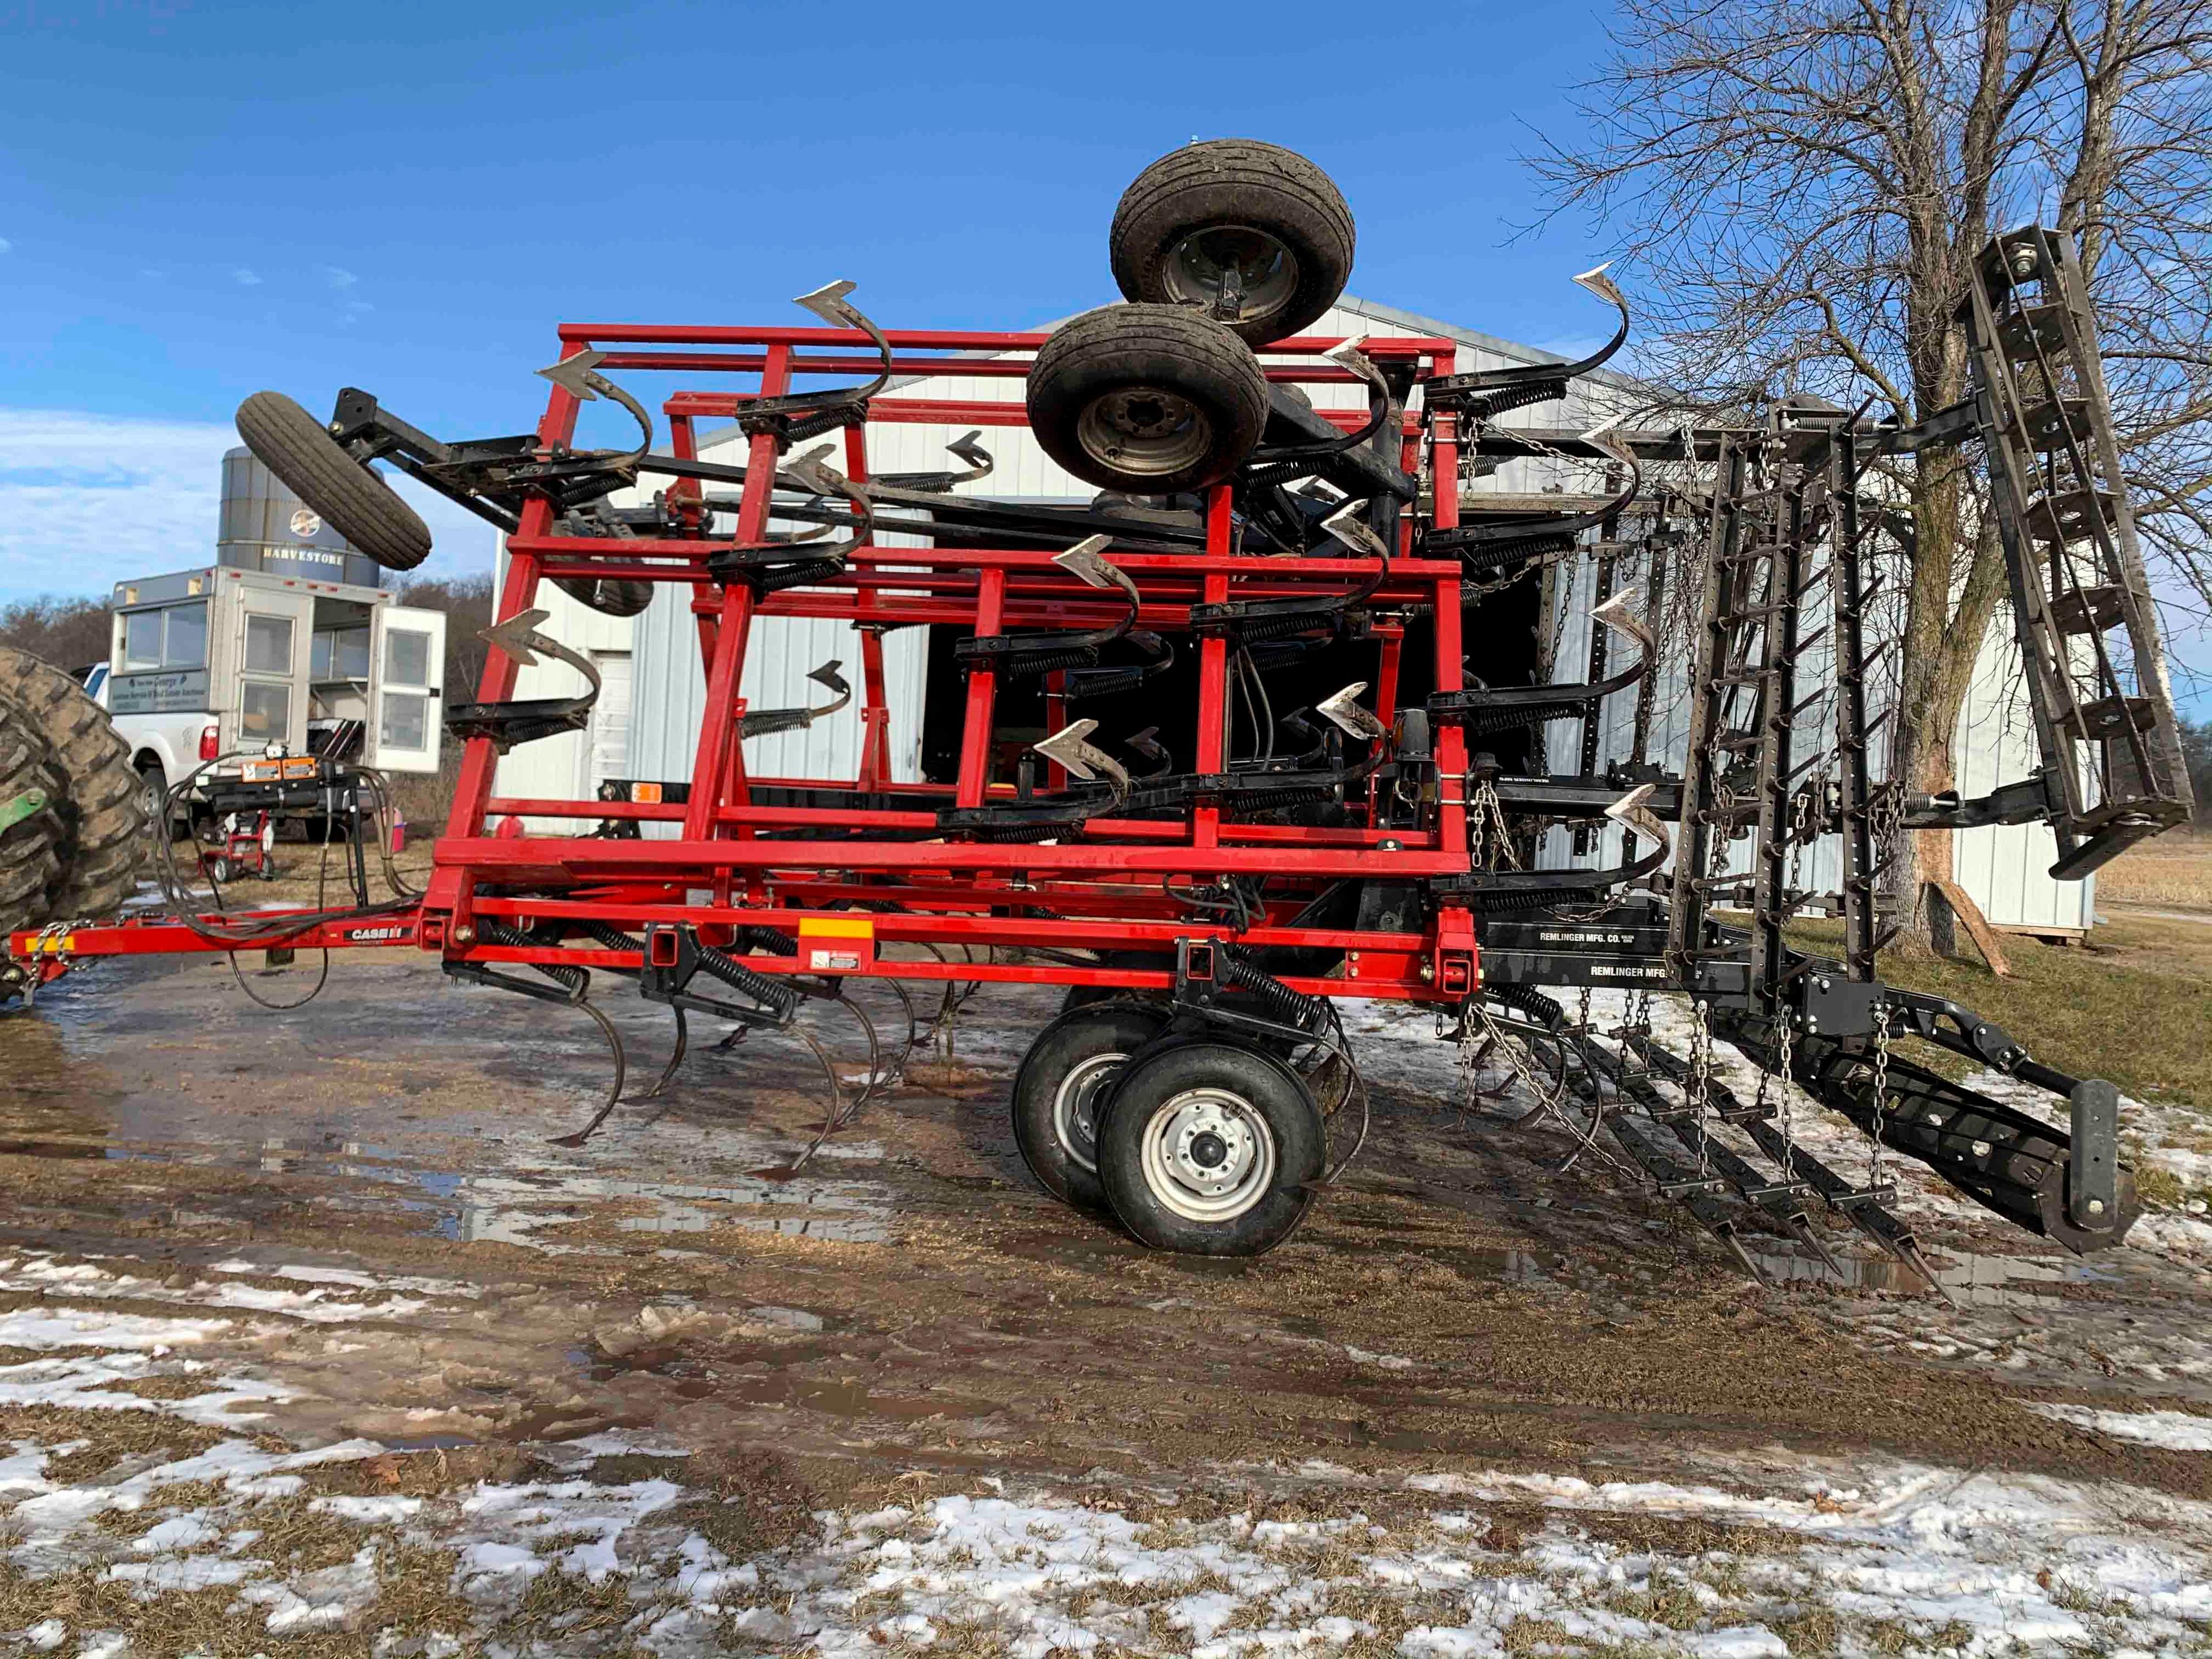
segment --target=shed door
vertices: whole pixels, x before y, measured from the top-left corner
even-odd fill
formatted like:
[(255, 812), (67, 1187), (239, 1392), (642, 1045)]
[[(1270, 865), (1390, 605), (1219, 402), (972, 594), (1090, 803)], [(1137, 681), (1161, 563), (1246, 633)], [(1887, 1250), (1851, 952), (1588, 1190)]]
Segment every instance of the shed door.
[(306, 753), (313, 599), (307, 593), (240, 586), (237, 612), (239, 634), (234, 644), (237, 674), (229, 749), (258, 756), (273, 744), (296, 754)]
[(447, 617), (440, 611), (386, 605), (378, 611), (377, 677), (373, 713), (374, 764), (391, 772), (434, 773), (439, 768), (442, 732), (441, 684)]

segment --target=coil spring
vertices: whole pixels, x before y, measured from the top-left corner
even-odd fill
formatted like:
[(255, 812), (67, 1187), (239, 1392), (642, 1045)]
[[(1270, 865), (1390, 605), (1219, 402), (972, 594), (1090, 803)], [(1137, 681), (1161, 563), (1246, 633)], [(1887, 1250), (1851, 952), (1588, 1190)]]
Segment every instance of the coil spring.
[[(527, 964), (549, 979), (564, 987), (574, 1000), (581, 1000), (589, 989), (588, 970), (575, 964), (533, 963)], [(544, 943), (498, 921), (481, 918), (477, 924), (478, 938), (486, 943), (509, 948), (534, 948)]]
[[(996, 666), (999, 672), (1010, 678), (1032, 678), (1067, 669), (1095, 666), (1099, 653), (1097, 645), (1032, 651), (1024, 650), (1007, 653)], [(972, 668), (988, 665), (981, 660), (970, 664)]]
[(1313, 474), (1316, 468), (1329, 458), (1323, 457), (1305, 460), (1285, 460), (1246, 468), (1239, 474), (1238, 482), (1246, 489), (1259, 489), (1291, 482)]
[(1504, 708), (1476, 708), (1462, 712), (1457, 717), (1466, 733), (1471, 737), (1526, 729), (1552, 720), (1581, 714), (1586, 706), (1580, 702), (1565, 701)]
[(1039, 842), (1054, 838), (1064, 839), (1080, 834), (1081, 826), (1079, 823), (1014, 823), (980, 826), (973, 831), (978, 840), (990, 842), (1008, 843)]
[(702, 942), (697, 945), (698, 963), (711, 974), (775, 1011), (780, 1018), (788, 1018), (797, 1006), (801, 994), (784, 982), (751, 970), (723, 951)]
[(1509, 1007), (1528, 1015), (1551, 1030), (1558, 1030), (1566, 1023), (1563, 1006), (1532, 986), (1520, 983), (1486, 985), (1486, 994)]
[(1462, 551), (1462, 560), (1470, 569), (1478, 572), (1493, 569), (1504, 565), (1547, 555), (1571, 550), (1577, 544), (1573, 535), (1553, 532), (1533, 532), (1529, 535)]
[(842, 560), (817, 559), (791, 565), (759, 568), (744, 573), (744, 579), (750, 582), (757, 594), (767, 594), (825, 580), (841, 574), (844, 568)]
[(1342, 621), (1341, 611), (1287, 614), (1262, 615), (1238, 619), (1228, 630), (1246, 644), (1279, 639), (1327, 629), (1334, 635)]
[(596, 919), (577, 919), (571, 923), (576, 930), (594, 939), (609, 950), (643, 951), (644, 941), (607, 922)]
[(1334, 793), (1331, 787), (1306, 786), (1259, 792), (1238, 796), (1232, 804), (1232, 810), (1240, 814), (1272, 811), (1326, 799)]
[(1325, 999), (1297, 993), (1224, 946), (1216, 946), (1216, 974), (1220, 981), (1250, 994), (1280, 1023), (1304, 1030), (1317, 1030), (1323, 1015)]
[(1554, 400), (1565, 396), (1568, 387), (1565, 380), (1547, 378), (1522, 385), (1496, 388), (1469, 398), (1465, 405), (1469, 415), (1476, 420), (1488, 420), (1502, 413), (1540, 403)]
[(779, 930), (764, 926), (750, 925), (739, 929), (740, 940), (749, 948), (760, 951), (770, 955), (791, 957), (798, 955), (798, 945), (795, 938)]
[(1601, 896), (1596, 890), (1541, 889), (1483, 894), (1479, 901), (1486, 916), (1515, 915), (1563, 903), (1582, 906), (1597, 903)]

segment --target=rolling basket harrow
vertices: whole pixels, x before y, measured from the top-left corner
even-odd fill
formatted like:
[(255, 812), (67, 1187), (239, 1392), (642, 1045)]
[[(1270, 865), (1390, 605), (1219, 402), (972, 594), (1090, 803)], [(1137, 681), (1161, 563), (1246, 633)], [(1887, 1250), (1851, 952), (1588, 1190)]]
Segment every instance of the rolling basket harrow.
[[(532, 434), (446, 444), (348, 388), (327, 423), (267, 392), (240, 410), (240, 432), (273, 471), (365, 552), (403, 568), (428, 552), (428, 533), (368, 465), (390, 463), (500, 526), (509, 554), (478, 697), (447, 712), (467, 750), (427, 892), (387, 911), (257, 913), (251, 933), (164, 915), (16, 933), (12, 971), (28, 989), (88, 957), (167, 951), (404, 945), (438, 954), (449, 974), (586, 1011), (614, 1044), (617, 1078), (590, 1133), (624, 1096), (621, 1038), (591, 1000), (602, 978), (672, 1011), (677, 1076), (690, 1015), (804, 1039), (830, 1079), (825, 1136), (896, 1079), (927, 1022), (988, 982), (1066, 986), (1066, 1006), (1030, 1048), (1012, 1091), (1016, 1138), (1042, 1183), (1165, 1249), (1249, 1255), (1285, 1237), (1364, 1135), (1365, 1093), (1335, 1005), (1346, 997), (1427, 1004), (1473, 1068), (1493, 1055), (1586, 1147), (1604, 1142), (1753, 1266), (1742, 1232), (1781, 1232), (1828, 1256), (1810, 1218), (1825, 1208), (1917, 1267), (1889, 1170), (1913, 1158), (2009, 1218), (2077, 1250), (2118, 1243), (2136, 1214), (2110, 1085), (2052, 1072), (1972, 1012), (1877, 980), (1884, 872), (1909, 830), (2043, 819), (2057, 828), (2066, 876), (2187, 815), (2187, 791), (2078, 270), (2063, 238), (2030, 229), (1991, 242), (1966, 305), (1978, 376), (1968, 404), (1905, 429), (1801, 398), (1766, 403), (1732, 426), (1542, 428), (1518, 415), (1565, 400), (1627, 337), (1630, 308), (1601, 270), (1577, 279), (1620, 314), (1613, 340), (1583, 362), (1468, 369), (1450, 338), (1307, 337), (1350, 267), (1352, 219), (1324, 176), (1286, 151), (1233, 141), (1176, 152), (1133, 184), (1115, 223), (1115, 269), (1129, 299), (1042, 333), (879, 329), (839, 283), (802, 298), (811, 327), (562, 326), (546, 411)], [(1978, 800), (1911, 797), (1880, 775), (1889, 709), (1875, 694), (1896, 515), (1877, 470), (1934, 438), (1979, 440), (1992, 474), (2044, 757), (2034, 776)], [(588, 720), (594, 665), (543, 632), (542, 584), (621, 616), (671, 586), (694, 618), (707, 695), (687, 779), (614, 786), (582, 802), (495, 795), (499, 754)], [(957, 764), (919, 781), (894, 765), (884, 636), (913, 627), (951, 632)], [(1512, 684), (1506, 607), (1574, 561), (1595, 573), (1586, 679)], [(826, 702), (756, 709), (739, 694), (750, 650), (784, 618), (834, 619), (857, 631), (857, 690), (836, 662), (815, 673)], [(764, 777), (747, 767), (746, 739), (839, 718), (859, 723), (854, 776)], [(1097, 497), (1051, 502), (986, 494), (994, 428), (1022, 428)], [(1891, 1052), (1907, 1036), (1945, 1047), (2064, 1100), (2063, 1131)], [(1829, 960), (1785, 939), (1816, 842), (1840, 849), (1844, 948)], [(1529, 457), (1595, 481), (1588, 494), (1485, 513), (1460, 481)], [(869, 441), (896, 423), (972, 426), (944, 471), (877, 476)], [(1848, 1176), (1801, 1145), (1784, 1079), (1858, 1127), (1868, 1151)], [(799, 1012), (841, 1003), (871, 1052), (857, 1097)], [(546, 655), (586, 677), (580, 696), (518, 698), (517, 669)], [(638, 428), (629, 447), (577, 447), (580, 410), (606, 398)], [(848, 988), (886, 982), (906, 1012), (904, 1043), (884, 1042)], [(964, 378), (1025, 381), (1023, 402), (929, 398), (908, 388)], [(1690, 994), (1687, 1054), (1653, 1040), (1650, 994)], [(1600, 718), (1612, 698), (1634, 704), (1631, 753), (1601, 767)], [(1662, 699), (1686, 706), (1686, 760), (1671, 770), (1653, 728)], [(707, 421), (737, 422), (743, 461), (701, 454)], [(1723, 1042), (1759, 1068), (1750, 1098), (1716, 1064)], [(1591, 1017), (1590, 987), (1629, 993), (1616, 1024)], [(508, 817), (566, 820), (569, 834), (500, 835)], [(1017, 698), (1050, 735), (1010, 745)], [(632, 389), (649, 374), (671, 382), (656, 411)], [(1536, 868), (1547, 835), (1579, 860)]]

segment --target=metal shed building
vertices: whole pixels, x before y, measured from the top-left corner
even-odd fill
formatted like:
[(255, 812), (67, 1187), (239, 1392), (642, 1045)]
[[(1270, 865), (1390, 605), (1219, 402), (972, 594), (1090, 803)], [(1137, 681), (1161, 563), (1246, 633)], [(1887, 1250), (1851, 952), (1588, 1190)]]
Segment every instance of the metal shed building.
[[(704, 702), (704, 680), (687, 592), (663, 584), (647, 611), (633, 620), (600, 617), (548, 586), (538, 598), (556, 637), (591, 654), (606, 681), (591, 730), (532, 743), (501, 761), (496, 792), (507, 797), (586, 799), (605, 777), (679, 779), (689, 775)], [(2071, 933), (2091, 921), (2092, 883), (2055, 884), (2045, 873), (2057, 853), (2050, 830), (2039, 825), (1962, 830), (1954, 836), (1954, 877), (1998, 927)], [(2033, 732), (2008, 632), (2001, 620), (1983, 657), (1958, 732), (1961, 790), (1973, 793), (2033, 766)], [(764, 618), (756, 623), (742, 690), (752, 707), (794, 706), (820, 698), (806, 673), (832, 658), (856, 669), (860, 642), (849, 626), (832, 621)], [(1310, 328), (1313, 336), (1417, 334), (1459, 343), (1458, 369), (1562, 361), (1555, 355), (1347, 295)], [(909, 781), (921, 777), (927, 648), (923, 629), (896, 630), (884, 640), (893, 778)], [(849, 715), (748, 744), (747, 768), (759, 776), (852, 776), (859, 767), (860, 722)], [(992, 474), (960, 489), (1038, 500), (1088, 501), (1093, 490), (1055, 465), (1024, 428), (991, 428), (983, 440), (995, 463)], [(1595, 567), (1587, 558), (1564, 568), (1551, 615), (1556, 678), (1576, 679), (1586, 652)], [(969, 428), (951, 423), (878, 425), (868, 432), (871, 472), (923, 471), (946, 466), (945, 447)], [(1588, 427), (1620, 410), (1638, 391), (1633, 381), (1602, 370), (1577, 381), (1569, 398), (1505, 417), (1531, 426)], [(941, 401), (1019, 402), (1024, 383), (1014, 376), (928, 377), (893, 383), (896, 396)], [(1559, 463), (1515, 459), (1467, 485), (1469, 493), (1536, 494), (1563, 487)], [(1652, 758), (1680, 767), (1682, 702), (1662, 690), (1652, 738)], [(550, 663), (522, 672), (516, 696), (561, 696), (581, 690), (574, 671)], [(1626, 754), (1632, 695), (1609, 700), (1600, 747), (1601, 762)], [(742, 463), (744, 446), (734, 428), (701, 438), (703, 456)], [(1557, 729), (1550, 736), (1553, 770), (1574, 770), (1576, 735)], [(1816, 848), (1809, 870), (1813, 891), (1832, 890), (1832, 848)], [(1358, 386), (1309, 387), (1316, 403), (1364, 406)], [(1595, 849), (1577, 860), (1565, 835), (1553, 834), (1544, 862), (1591, 861)]]

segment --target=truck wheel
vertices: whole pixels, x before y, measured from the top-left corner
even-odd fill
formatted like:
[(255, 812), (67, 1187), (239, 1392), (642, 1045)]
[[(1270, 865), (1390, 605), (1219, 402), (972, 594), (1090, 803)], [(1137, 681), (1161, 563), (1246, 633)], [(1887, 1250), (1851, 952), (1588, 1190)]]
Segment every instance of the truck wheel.
[(150, 835), (160, 836), (166, 831), (169, 839), (175, 840), (175, 821), (170, 815), (167, 802), (169, 782), (164, 768), (159, 759), (149, 759), (137, 771), (140, 781), (142, 810)]
[(1322, 316), (1341, 294), (1351, 272), (1356, 240), (1353, 218), (1342, 196), (1323, 170), (1295, 152), (1253, 140), (1225, 139), (1187, 145), (1155, 161), (1128, 185), (1117, 206), (1109, 238), (1112, 270), (1123, 294), (1134, 302), (1196, 305), (1218, 318), (1225, 285), (1233, 278), (1240, 292), (1234, 319), (1222, 319), (1241, 338), (1255, 346), (1294, 335)]
[(653, 584), (639, 580), (552, 577), (554, 586), (587, 608), (602, 614), (619, 617), (635, 617), (646, 610), (653, 597)]
[(1097, 1168), (1095, 1108), (1128, 1057), (1152, 1042), (1165, 1024), (1166, 1011), (1157, 1006), (1118, 1000), (1089, 1004), (1064, 1012), (1044, 1029), (1023, 1060), (1012, 1091), (1012, 1112), (1015, 1141), (1032, 1174), (1054, 1196), (1079, 1207), (1103, 1209), (1106, 1202)]
[(234, 422), (240, 436), (257, 459), (359, 550), (386, 568), (404, 571), (418, 566), (432, 550), (431, 532), (416, 511), (367, 465), (357, 461), (331, 436), (327, 428), (293, 399), (270, 390), (252, 394), (239, 408)]
[[(58, 803), (51, 796), (45, 746), (27, 718), (12, 704), (0, 703), (0, 935), (36, 927), (52, 919), (46, 901), (60, 867), (55, 850), (62, 832)], [(34, 807), (25, 799), (34, 793), (47, 798)]]
[(1115, 1215), (1136, 1238), (1155, 1248), (1207, 1255), (1257, 1255), (1273, 1248), (1295, 1231), (1310, 1204), (1310, 1186), (1323, 1172), (1326, 1141), (1322, 1118), (1311, 1096), (1293, 1072), (1275, 1057), (1232, 1042), (1207, 1039), (1164, 1046), (1129, 1065), (1119, 1076), (1097, 1130), (1099, 1178)]
[(1039, 350), (1027, 380), (1026, 403), (1032, 429), (1048, 455), (1074, 476), (1100, 488), (1152, 495), (1200, 489), (1224, 477), (1252, 453), (1266, 424), (1267, 385), (1249, 349), (1223, 326), (1186, 307), (1159, 305), (1106, 307), (1079, 316), (1055, 331)]
[(55, 850), (61, 866), (48, 898), (52, 920), (65, 921), (110, 916), (135, 892), (146, 829), (140, 779), (131, 766), (131, 750), (106, 714), (70, 676), (38, 659), (12, 648), (0, 648), (0, 696), (22, 710), (38, 738), (43, 741), (62, 832)]

